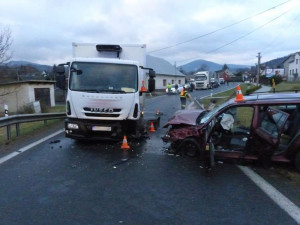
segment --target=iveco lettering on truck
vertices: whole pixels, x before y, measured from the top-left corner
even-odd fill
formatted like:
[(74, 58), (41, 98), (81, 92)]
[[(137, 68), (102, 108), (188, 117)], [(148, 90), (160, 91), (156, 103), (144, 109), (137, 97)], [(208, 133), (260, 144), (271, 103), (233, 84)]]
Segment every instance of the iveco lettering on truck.
[(196, 90), (201, 89), (207, 89), (212, 88), (211, 85), (210, 80), (209, 71), (200, 71), (195, 74), (195, 88)]
[[(63, 75), (67, 67), (68, 71), (68, 81), (66, 105), (66, 110), (67, 118), (65, 122), (65, 135), (70, 138), (88, 140), (118, 140), (122, 139), (124, 135), (134, 138), (138, 138), (142, 136), (146, 129), (146, 125), (150, 122), (143, 117), (143, 112), (145, 101), (145, 92), (152, 92), (155, 88), (155, 72), (150, 68), (145, 68), (146, 64), (146, 45), (114, 45), (92, 44), (85, 44), (73, 43), (73, 58), (69, 63), (61, 64), (56, 67), (56, 72)], [(160, 120), (156, 116), (155, 119)]]

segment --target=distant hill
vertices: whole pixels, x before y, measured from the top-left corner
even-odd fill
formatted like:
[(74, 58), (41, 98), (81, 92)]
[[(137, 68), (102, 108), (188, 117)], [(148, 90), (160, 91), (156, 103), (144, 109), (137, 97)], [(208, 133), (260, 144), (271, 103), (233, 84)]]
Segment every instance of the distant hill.
[(47, 72), (51, 72), (53, 67), (52, 66), (44, 65), (39, 64), (26, 61), (11, 61), (8, 63), (4, 65), (12, 68), (23, 66), (31, 66), (38, 70), (38, 71), (43, 72), (43, 71)]
[[(181, 69), (187, 73), (195, 72), (196, 71), (200, 69), (212, 72), (222, 69), (224, 64), (218, 64), (213, 62), (200, 59), (201, 60), (196, 60), (187, 64), (180, 66), (179, 69)], [(246, 68), (250, 68), (250, 66), (246, 65), (227, 64), (227, 65), (231, 71), (236, 71), (237, 69)]]
[[(209, 61), (199, 59), (201, 60), (196, 60), (187, 64), (178, 67), (179, 71), (181, 69), (187, 73), (189, 73), (197, 71), (201, 68), (201, 70), (206, 70), (212, 72), (222, 69), (223, 65), (219, 64)], [(22, 66), (29, 66), (33, 67), (39, 71), (41, 72), (45, 71), (46, 72), (52, 72), (53, 67), (52, 66), (44, 65), (39, 64), (26, 61), (12, 61), (4, 65), (13, 68), (14, 68)], [(238, 69), (245, 68), (250, 68), (250, 66), (245, 65), (227, 64), (230, 70), (234, 72)]]
[(227, 64), (227, 65), (231, 71), (235, 71), (239, 69), (246, 69), (246, 68), (250, 69), (252, 67), (248, 65), (243, 65), (231, 64)]

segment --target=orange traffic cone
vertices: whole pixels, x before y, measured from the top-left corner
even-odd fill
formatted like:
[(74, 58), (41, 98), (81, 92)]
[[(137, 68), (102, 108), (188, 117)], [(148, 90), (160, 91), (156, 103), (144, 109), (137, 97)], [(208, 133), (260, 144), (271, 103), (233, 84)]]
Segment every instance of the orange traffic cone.
[(237, 86), (236, 95), (236, 97), (235, 102), (244, 101), (243, 95), (240, 87), (241, 86)]
[(124, 135), (123, 142), (121, 146), (121, 149), (129, 149), (130, 147), (128, 144), (126, 135)]
[(155, 132), (155, 130), (153, 122), (151, 122), (149, 130), (151, 132)]
[(147, 88), (146, 90), (144, 79), (142, 82), (141, 92), (147, 92)]

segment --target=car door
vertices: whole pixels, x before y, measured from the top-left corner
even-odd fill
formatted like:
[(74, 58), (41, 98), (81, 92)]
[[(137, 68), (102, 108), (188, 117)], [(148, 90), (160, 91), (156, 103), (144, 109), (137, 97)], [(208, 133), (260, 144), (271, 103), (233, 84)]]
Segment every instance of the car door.
[(235, 105), (222, 110), (215, 118), (215, 123), (213, 123), (213, 128), (209, 129), (210, 131), (209, 138), (210, 136), (210, 142), (213, 144), (215, 152), (215, 156), (219, 158), (225, 158), (238, 159), (242, 158), (245, 154), (245, 148), (247, 144), (250, 137), (254, 112), (254, 106)]
[(258, 123), (253, 129), (249, 140), (246, 147), (246, 154), (251, 156), (256, 156), (261, 159), (265, 160), (269, 160), (273, 154), (278, 147), (280, 140), (281, 135), (288, 118), (289, 114), (278, 109), (270, 107), (265, 107), (257, 113), (258, 119)]

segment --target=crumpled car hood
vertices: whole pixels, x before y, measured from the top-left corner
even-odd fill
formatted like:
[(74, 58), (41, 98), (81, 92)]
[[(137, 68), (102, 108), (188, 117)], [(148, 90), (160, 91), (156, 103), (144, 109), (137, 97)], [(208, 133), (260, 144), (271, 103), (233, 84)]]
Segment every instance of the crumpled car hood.
[(197, 117), (205, 110), (197, 109), (193, 109), (191, 110), (180, 110), (176, 111), (172, 117), (169, 120), (163, 127), (163, 128), (167, 128), (170, 125), (176, 125), (180, 124), (185, 125), (196, 125), (196, 121)]

